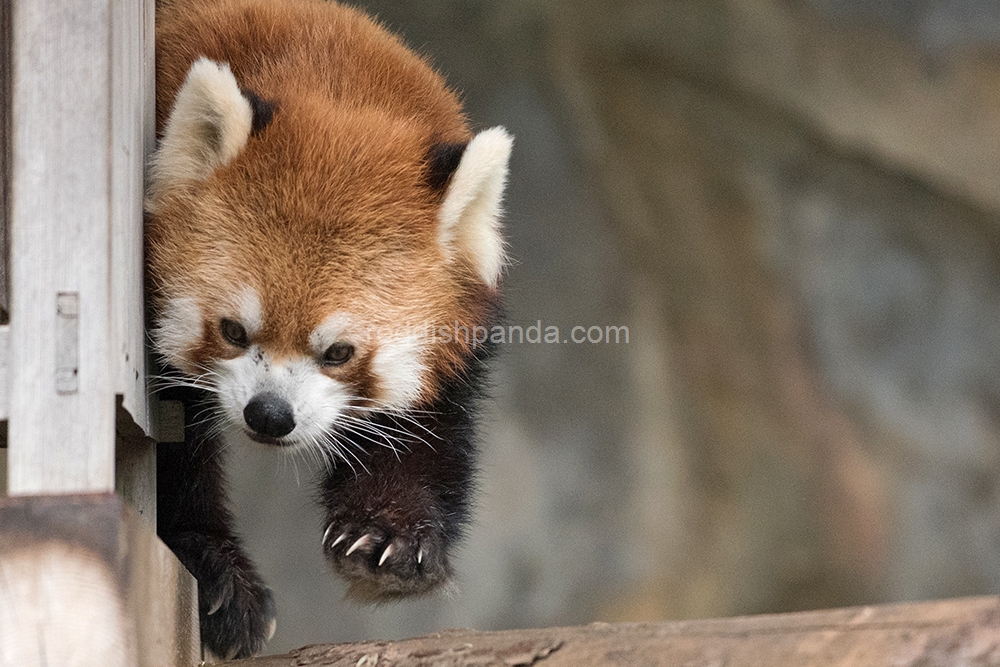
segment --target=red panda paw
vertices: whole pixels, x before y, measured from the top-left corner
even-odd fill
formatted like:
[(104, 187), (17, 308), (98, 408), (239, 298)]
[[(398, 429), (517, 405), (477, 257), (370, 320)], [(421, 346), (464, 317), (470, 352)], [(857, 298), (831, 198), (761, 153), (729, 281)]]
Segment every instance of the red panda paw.
[(448, 582), (452, 573), (447, 554), (447, 542), (445, 528), (437, 522), (423, 521), (413, 526), (402, 527), (392, 526), (389, 521), (376, 516), (367, 521), (353, 522), (337, 517), (329, 521), (323, 537), (324, 552), (333, 569), (350, 583), (348, 596), (364, 601), (382, 601), (432, 592)]
[(176, 537), (172, 548), (198, 581), (201, 640), (204, 647), (219, 659), (235, 659), (252, 657), (261, 653), (265, 644), (274, 634), (276, 611), (272, 593), (261, 580), (252, 563), (244, 554), (238, 541), (221, 536), (198, 533), (185, 533)]

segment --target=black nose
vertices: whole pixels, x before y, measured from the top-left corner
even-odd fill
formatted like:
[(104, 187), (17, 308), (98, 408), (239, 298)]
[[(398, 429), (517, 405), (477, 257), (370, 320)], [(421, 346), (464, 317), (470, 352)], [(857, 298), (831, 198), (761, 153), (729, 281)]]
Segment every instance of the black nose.
[(293, 410), (289, 403), (274, 393), (263, 393), (254, 397), (245, 407), (243, 413), (246, 423), (258, 434), (274, 438), (279, 438), (291, 432), (295, 426)]

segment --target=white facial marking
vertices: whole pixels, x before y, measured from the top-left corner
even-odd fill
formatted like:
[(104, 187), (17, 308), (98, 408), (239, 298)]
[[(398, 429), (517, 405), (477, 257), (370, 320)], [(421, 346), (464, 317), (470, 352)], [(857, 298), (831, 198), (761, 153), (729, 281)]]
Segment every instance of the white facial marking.
[(501, 126), (480, 132), (469, 143), (452, 178), (439, 214), (439, 242), (449, 259), (460, 254), (474, 267), (478, 275), (487, 285), (494, 287), (499, 279), (505, 260), (504, 244), (500, 231), (501, 205), (513, 139)]
[(386, 408), (400, 410), (412, 407), (420, 397), (426, 367), (423, 362), (423, 346), (419, 335), (410, 335), (398, 338), (382, 341), (379, 346), (372, 361), (372, 369), (380, 380), (380, 399)]
[(259, 333), (263, 325), (263, 314), (261, 302), (256, 290), (250, 287), (245, 287), (239, 292), (234, 301), (234, 305), (240, 321), (247, 333), (248, 337), (252, 338)]
[(217, 362), (217, 399), (225, 420), (245, 433), (249, 428), (244, 422), (243, 411), (252, 398), (263, 392), (272, 392), (286, 400), (292, 407), (295, 423), (294, 429), (281, 440), (290, 445), (321, 445), (327, 442), (330, 428), (348, 406), (351, 396), (347, 387), (323, 374), (315, 360), (303, 357), (275, 361), (257, 345), (251, 345), (244, 354), (236, 358)]
[[(217, 398), (229, 436), (240, 438), (251, 433), (243, 415), (244, 408), (256, 396), (265, 392), (277, 394), (291, 405), (295, 423), (293, 430), (280, 439), (283, 445), (317, 447), (342, 458), (347, 458), (337, 445), (334, 426), (339, 423), (349, 428), (353, 417), (347, 414), (356, 398), (350, 386), (324, 373), (320, 359), (328, 347), (335, 342), (364, 344), (347, 313), (335, 313), (324, 320), (310, 335), (311, 355), (275, 360), (259, 345), (253, 344), (239, 357), (215, 362)], [(423, 339), (418, 334), (384, 339), (376, 349), (371, 362), (371, 369), (378, 381), (378, 407), (387, 410), (404, 410), (413, 406), (420, 397), (423, 380), (427, 371), (423, 361), (425, 354)], [(240, 316), (249, 333), (252, 325), (262, 320), (256, 293), (245, 289), (240, 295)]]
[(195, 299), (187, 297), (176, 297), (166, 301), (153, 332), (154, 344), (157, 351), (166, 359), (169, 364), (179, 369), (191, 372), (190, 365), (186, 360), (185, 353), (195, 347), (201, 338), (203, 329), (202, 313)]

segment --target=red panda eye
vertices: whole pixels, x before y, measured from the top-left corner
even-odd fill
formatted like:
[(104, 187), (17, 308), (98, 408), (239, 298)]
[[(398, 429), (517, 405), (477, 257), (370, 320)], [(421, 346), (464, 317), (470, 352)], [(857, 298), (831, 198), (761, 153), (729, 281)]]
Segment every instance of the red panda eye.
[(323, 365), (330, 366), (337, 366), (346, 363), (353, 355), (354, 351), (354, 347), (348, 343), (338, 342), (331, 345), (325, 352), (322, 359)]
[(241, 348), (245, 348), (249, 347), (249, 343), (247, 333), (244, 327), (240, 323), (233, 320), (223, 318), (220, 323), (220, 331), (224, 339), (231, 344)]

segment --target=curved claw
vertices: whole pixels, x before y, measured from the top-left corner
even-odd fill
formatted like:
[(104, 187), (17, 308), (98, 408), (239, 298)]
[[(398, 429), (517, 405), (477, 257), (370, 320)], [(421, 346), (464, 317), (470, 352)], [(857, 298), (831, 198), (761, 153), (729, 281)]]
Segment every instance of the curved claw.
[(348, 556), (356, 550), (365, 546), (366, 546), (372, 542), (372, 538), (370, 534), (366, 534), (354, 542), (348, 549), (345, 553), (345, 557)]
[(207, 612), (206, 615), (210, 616), (214, 614), (219, 611), (223, 604), (224, 599), (224, 595), (219, 595), (211, 607)]
[(378, 563), (378, 566), (381, 567), (388, 558), (393, 554), (394, 550), (394, 546), (390, 543), (386, 548), (383, 553)]

